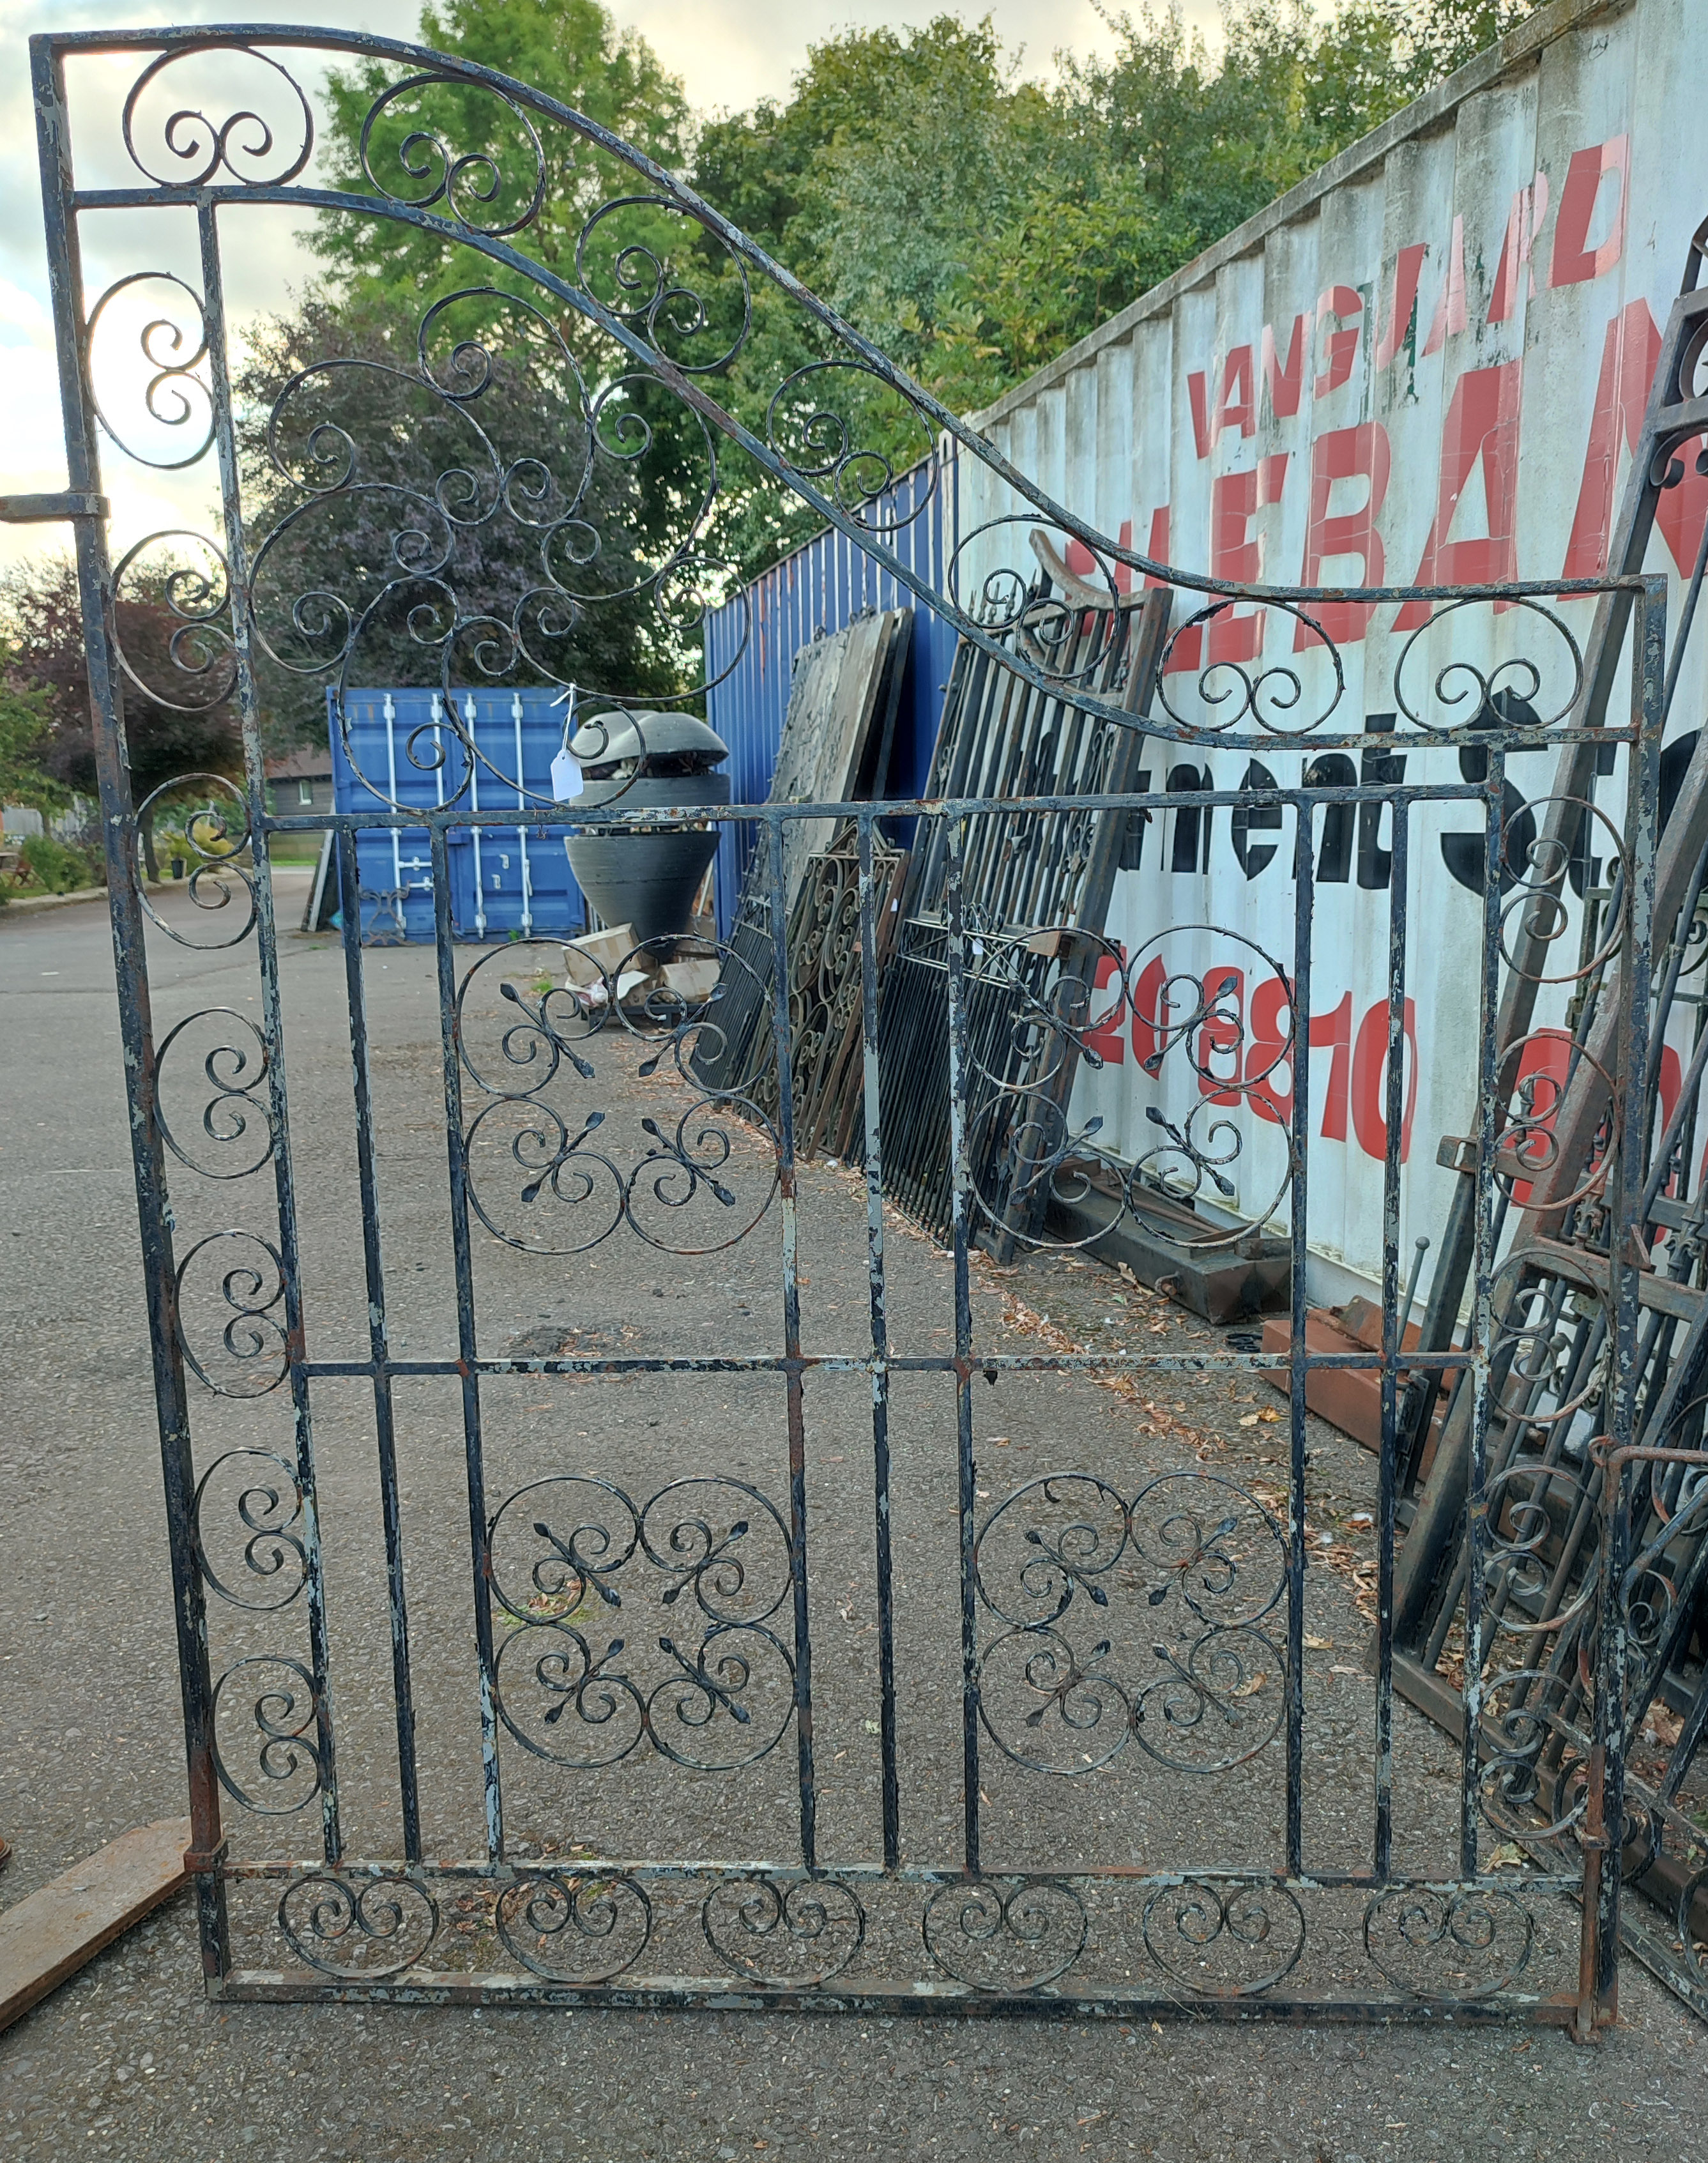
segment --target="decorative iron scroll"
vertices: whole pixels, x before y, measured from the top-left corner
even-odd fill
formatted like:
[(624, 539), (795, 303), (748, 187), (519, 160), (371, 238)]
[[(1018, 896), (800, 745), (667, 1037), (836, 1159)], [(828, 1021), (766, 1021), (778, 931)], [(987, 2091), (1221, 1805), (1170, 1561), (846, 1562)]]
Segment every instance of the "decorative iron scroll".
[[(1248, 587), (1155, 562), (1052, 500), (968, 423), (897, 369), (688, 188), (584, 116), (475, 64), (381, 39), (305, 37), (395, 65), (362, 116), (352, 191), (314, 191), (318, 210), (447, 233), (478, 265), (469, 282), (425, 312), (416, 359), (387, 367), (401, 390), (428, 401), (467, 443), (429, 488), (394, 489), (335, 412), (339, 371), (376, 364), (334, 361), (302, 369), (278, 395), (269, 437), (276, 470), (300, 487), (299, 502), (254, 546), (250, 590), (236, 603), (280, 667), (348, 684), (359, 677), (363, 638), (382, 617), (405, 623), (447, 694), (459, 668), (495, 681), (523, 663), (546, 681), (567, 682), (555, 651), (589, 608), (644, 598), (686, 651), (710, 599), (728, 579), (711, 549), (722, 436), (872, 554), (971, 641), (1044, 693), (1071, 689), (1088, 715), (1130, 729), (1135, 717), (1109, 698), (1077, 626), (1087, 612), (1113, 626), (1133, 586), (1149, 578), (1203, 597), (1169, 637), (1157, 733), (1239, 744), (1370, 733), (1344, 707), (1345, 670), (1327, 623), (1367, 628), (1378, 608), (1417, 601), (1425, 589)], [(303, 183), (316, 144), (313, 106), (275, 48), (226, 32), (165, 32), (125, 98), (123, 152), (144, 185), (166, 200), (286, 201)], [(1584, 683), (1583, 655), (1543, 587), (1456, 593), (1407, 614), (1392, 668), (1391, 706), (1438, 741), (1476, 734), (1510, 708), (1533, 737), (1574, 716)], [(129, 320), (132, 287), (153, 279), (160, 296), (137, 330), (140, 409), (156, 437), (186, 436), (158, 464), (192, 464), (212, 443), (204, 296), (169, 273), (122, 278), (94, 304), (87, 330), (104, 382), (107, 325)], [(574, 448), (553, 467), (532, 447), (500, 447), (483, 424), (495, 312), (553, 354), (574, 421)], [(930, 591), (888, 545), (935, 494), (938, 442), (984, 469), (1011, 505), (958, 541), (940, 591)], [(359, 500), (390, 531), (384, 568), (364, 568), (348, 590), (271, 589), (292, 527)], [(631, 472), (658, 440), (666, 416), (684, 459), (673, 530), (642, 555), (600, 523), (589, 489), (595, 468)], [(756, 283), (806, 321), (823, 352), (775, 382), (757, 433), (712, 394), (718, 380), (755, 354)], [(459, 586), (453, 563), (458, 534), (500, 518), (538, 542), (539, 581), (505, 614)], [(1436, 661), (1433, 632), (1453, 615), (1499, 601), (1542, 643), (1531, 653), (1510, 621), (1488, 665)], [(571, 246), (527, 254), (567, 146), (595, 191)], [(1242, 610), (1255, 603), (1291, 632), (1287, 661), (1252, 660)], [(448, 703), (443, 737), (408, 755), (435, 769), (454, 740), (467, 777), (487, 762)], [(904, 512), (888, 500), (899, 471), (925, 459), (933, 469)], [(495, 280), (499, 267), (521, 269), (540, 297), (525, 301)], [(1039, 561), (1054, 573), (1052, 600), (1033, 599)], [(464, 303), (475, 309), (474, 327), (447, 328)]]
[[(510, 1497), (495, 1514), (488, 1532), (487, 1571), (506, 1633), (495, 1658), (493, 1688), (500, 1717), (513, 1738), (535, 1756), (584, 1771), (617, 1763), (645, 1741), (662, 1756), (699, 1771), (734, 1771), (770, 1754), (794, 1714), (794, 1658), (769, 1625), (793, 1590), (791, 1537), (776, 1506), (745, 1482), (714, 1475), (681, 1477), (639, 1506), (610, 1480), (567, 1473), (536, 1483)], [(631, 1640), (622, 1611), (649, 1569), (667, 1631), (648, 1622), (649, 1642)]]
[[(637, 945), (612, 966), (561, 980), (563, 948), (544, 941), (519, 942), (493, 951), (467, 969), (457, 995), (458, 1038), (464, 1070), (486, 1102), (465, 1128), (471, 1207), (493, 1237), (532, 1254), (584, 1253), (625, 1224), (647, 1244), (678, 1255), (706, 1253), (738, 1243), (765, 1218), (778, 1185), (779, 1140), (753, 1097), (705, 1087), (697, 1067), (721, 1048), (724, 1003), (742, 966), (731, 948), (694, 938), (659, 938)], [(658, 1114), (642, 1114), (641, 1154), (627, 1160), (602, 1134), (608, 1112), (596, 1099), (599, 1061), (637, 1053), (637, 1078), (664, 1075)]]
[[(1007, 1628), (982, 1647), (978, 1668), (978, 1705), (985, 1729), (1006, 1755), (1029, 1769), (1081, 1778), (1117, 1757), (1131, 1744), (1171, 1770), (1202, 1774), (1223, 1772), (1257, 1754), (1276, 1735), (1284, 1717), (1286, 1663), (1283, 1647), (1264, 1626), (1285, 1599), (1287, 1561), (1282, 1531), (1262, 1505), (1220, 1474), (1172, 1472), (1148, 1483), (1129, 1502), (1099, 1476), (1063, 1471), (1032, 1481), (1002, 1501), (979, 1527), (975, 1549), (976, 1582), (983, 1609)], [(1115, 1648), (1124, 1610), (1132, 1610), (1134, 1644)]]

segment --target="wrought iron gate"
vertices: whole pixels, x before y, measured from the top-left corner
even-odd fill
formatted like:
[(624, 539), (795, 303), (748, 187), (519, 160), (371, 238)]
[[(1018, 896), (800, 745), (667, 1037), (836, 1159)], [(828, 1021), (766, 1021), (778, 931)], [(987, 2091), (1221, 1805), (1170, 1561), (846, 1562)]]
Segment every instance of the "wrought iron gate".
[[(32, 45), (71, 484), (24, 514), (74, 519), (90, 653), (209, 1991), (228, 1996), (597, 2004), (715, 2003), (890, 2011), (1522, 2015), (1597, 2028), (1616, 2002), (1622, 1693), (1630, 1595), (1618, 1564), (1622, 1469), (1569, 1717), (1552, 1709), (1513, 1584), (1534, 1573), (1535, 1500), (1501, 1495), (1484, 1464), (1494, 1410), (1518, 1390), (1578, 1455), (1627, 1468), (1643, 1260), (1618, 1236), (1640, 1200), (1626, 1108), (1645, 1102), (1664, 584), (1334, 592), (1232, 587), (1151, 563), (1038, 491), (678, 182), (584, 118), (464, 61), (343, 33), (193, 30), (39, 37)], [(453, 943), (447, 877), (452, 832), (521, 817), (481, 810), (458, 670), (563, 681), (553, 641), (600, 607), (647, 604), (660, 637), (719, 588), (712, 557), (720, 444), (878, 555), (902, 583), (883, 489), (907, 428), (996, 472), (1010, 510), (961, 547), (945, 594), (964, 664), (998, 687), (982, 746), (909, 804), (736, 805), (767, 836), (770, 1082), (711, 1085), (742, 954), (653, 941), (581, 987), (534, 945)], [(341, 367), (309, 368), (280, 397), (265, 432), (301, 502), (260, 532), (245, 511), (229, 339), (230, 239), (262, 210), (390, 222), (438, 237), (466, 280), (425, 319), (396, 379), (464, 430), (467, 458), (413, 495), (373, 476), (329, 400)], [(1363, 1051), (1385, 1139), (1380, 1350), (1307, 1347), (1311, 1085), (1295, 1018), (1307, 1012), (1320, 851), (1355, 819), (1389, 821), (1386, 1024)], [(1053, 1238), (1049, 1205), (1099, 1178), (1117, 1208), (1229, 1252), (1267, 1223), (1291, 1242), (1291, 1349), (1062, 1352), (1003, 1333), (979, 1270), (980, 1247)], [(1402, 1359), (1399, 1197), (1408, 1127), (1411, 840), (1438, 806), (1480, 834), (1484, 904), (1461, 982), (1478, 1013), (1472, 1289), (1459, 1343)], [(1551, 1400), (1553, 1310), (1526, 1303), (1501, 1201), (1553, 1147), (1550, 1098), (1499, 1024), (1503, 976), (1560, 987), (1592, 977), (1622, 1013), (1606, 1110), (1574, 1195), (1609, 1227), (1605, 1263), (1574, 1295), (1595, 1311), (1608, 1355)], [(1457, 1386), (1470, 1429), (1462, 1745), (1431, 1820), (1407, 1757), (1425, 1749), (1393, 1700), (1396, 1436), (1404, 1374)], [(438, 811), (275, 814), (262, 771), (258, 669), (292, 669), (335, 687), (362, 680), (364, 637), (399, 611), (447, 696), (408, 755), (445, 780)], [(1382, 1452), (1369, 1729), (1330, 1770), (1315, 1722), (1306, 1387), (1311, 1371), (1362, 1367), (1381, 1376)], [(1239, 819), (1293, 867), (1291, 919), (1223, 930), (1239, 966), (1118, 953), (1072, 915), (1079, 872), (1164, 815)], [(862, 1173), (803, 1184), (789, 1076), (789, 832), (841, 821), (862, 1038)], [(125, 752), (116, 594), (153, 578), (187, 704), (233, 688), (244, 721), (244, 777), (186, 777), (194, 866), (181, 895), (143, 880)], [(1263, 1480), (1111, 1438), (1087, 1409), (1098, 1378), (1284, 1374), (1285, 1459)], [(332, 830), (339, 878), (350, 1096), (287, 1101), (285, 1056), (321, 1055), (283, 967), (268, 846), (278, 835)], [(355, 831), (425, 827), (437, 914), (411, 1036), (361, 944)], [(581, 466), (558, 474), (484, 433), (489, 349), (454, 306), (524, 317), (553, 345), (580, 427)], [(157, 440), (152, 461), (215, 475), (220, 521), (107, 558), (97, 435), (125, 447), (121, 391)], [(676, 531), (612, 574), (588, 475), (642, 455), (669, 424), (692, 453)], [(1071, 1081), (1111, 1029), (1129, 1030), (1156, 1096), (1154, 1145), (1129, 1165), (1100, 1155), (1094, 1123), (1071, 1117)], [(946, 1203), (949, 1257), (898, 1273), (885, 1136), (904, 1128), (946, 1143), (925, 1216)], [(346, 594), (293, 587), (297, 523), (361, 499), (390, 553)], [(877, 896), (891, 896), (896, 820), (917, 821), (906, 966), (930, 987), (882, 1057)], [(1611, 752), (1617, 810), (1590, 787), (1521, 829), (1506, 809), (1506, 759), (1592, 740)], [(457, 588), (459, 523), (537, 529), (540, 583), (506, 614)], [(300, 80), (330, 55), (375, 70), (358, 144), (361, 171), (338, 187), (318, 165), (315, 98)], [(516, 1327), (595, 1269), (655, 1257), (633, 1311), (553, 1334)], [(809, 326), (818, 358), (743, 406), (732, 387), (753, 362), (754, 292)], [(1243, 787), (1143, 786), (1129, 754), (1210, 740), (1250, 759)], [(180, 271), (128, 267), (86, 290), (91, 221), (134, 212)], [(133, 57), (116, 112), (98, 80), (72, 156), (67, 81), (99, 55)], [(378, 1102), (412, 1050), (437, 1091), (430, 1118), (393, 1126)], [(452, 1446), (462, 1487), (461, 1556), (424, 1498)], [(1580, 939), (1570, 881), (1595, 850), (1603, 904)], [(146, 288), (128, 379), (102, 339)], [(1480, 666), (1441, 643), (1470, 611), (1486, 625)], [(855, 1253), (847, 1307), (803, 1296)], [(1599, 595), (1586, 655), (1561, 605)], [(602, 826), (669, 826), (669, 811), (602, 810)], [(526, 823), (555, 837), (574, 804), (536, 802)], [(1629, 709), (1602, 705), (1628, 636)], [(406, 1135), (446, 1151), (440, 1197)], [(1291, 748), (1316, 762), (1284, 785), (1265, 763)], [(443, 1260), (442, 1308), (409, 1288)]]

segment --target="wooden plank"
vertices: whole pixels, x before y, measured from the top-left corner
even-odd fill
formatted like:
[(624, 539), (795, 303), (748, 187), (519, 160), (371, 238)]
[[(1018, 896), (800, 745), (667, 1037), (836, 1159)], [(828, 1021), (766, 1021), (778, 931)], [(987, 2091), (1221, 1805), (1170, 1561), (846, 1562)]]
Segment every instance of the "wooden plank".
[(183, 1856), (191, 1832), (186, 1818), (160, 1821), (127, 1832), (0, 1914), (0, 2031), (9, 2026), (123, 1932), (187, 1883)]

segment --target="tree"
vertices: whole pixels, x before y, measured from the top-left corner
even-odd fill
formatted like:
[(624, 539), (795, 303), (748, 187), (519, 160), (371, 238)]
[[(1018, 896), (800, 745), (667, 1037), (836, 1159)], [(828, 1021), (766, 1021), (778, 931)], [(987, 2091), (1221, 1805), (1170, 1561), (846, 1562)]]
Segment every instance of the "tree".
[[(224, 640), (203, 633), (197, 617), (207, 592), (195, 573), (179, 565), (121, 591), (115, 605), (116, 634), (124, 661), (123, 719), (134, 801), (139, 808), (170, 783), (197, 773), (236, 774), (241, 772), (241, 734), (230, 694), (232, 671)], [(39, 704), (48, 722), (36, 756), (55, 788), (92, 798), (99, 793), (82, 614), (76, 567), (68, 558), (54, 558), (13, 569), (0, 589), (0, 610), (13, 650), (8, 689)], [(153, 809), (145, 809), (140, 834), (149, 877), (158, 876), (153, 846)]]
[(254, 333), (234, 385), (261, 694), (270, 743), (325, 741), (327, 683), (442, 686), (484, 677), (508, 683), (568, 682), (624, 699), (671, 696), (688, 675), (677, 610), (688, 572), (676, 570), (669, 533), (654, 547), (642, 537), (643, 474), (654, 494), (676, 504), (676, 542), (688, 534), (696, 476), (682, 443), (647, 433), (649, 385), (611, 386), (591, 402), (569, 354), (529, 306), (478, 295), (417, 312), (381, 294), (336, 304), (322, 291)]
[[(703, 123), (693, 139), (692, 183), (705, 199), (951, 406), (977, 411), (1147, 290), (1527, 14), (1540, 0), (1224, 1), (1221, 46), (1186, 34), (1177, 0), (1147, 0), (1136, 16), (1113, 15), (1119, 46), (1108, 61), (1060, 61), (1052, 85), (1026, 78), (990, 24), (942, 14), (919, 28), (851, 30), (814, 45), (788, 97)], [(717, 395), (747, 427), (848, 505), (929, 449), (931, 432), (919, 414), (843, 359), (835, 339), (788, 291), (744, 274), (715, 233), (661, 207), (630, 170), (565, 129), (541, 123), (537, 154), (523, 117), (486, 89), (437, 83), (404, 92), (380, 66), (334, 80), (332, 165), (338, 183), (445, 212), (447, 192), (470, 228), (508, 229), (546, 270), (676, 359), (703, 366)], [(691, 134), (682, 86), (592, 0), (448, 0), (422, 12), (422, 39), (536, 84), (675, 167)], [(432, 299), (471, 284), (532, 296), (597, 395), (634, 369), (615, 339), (580, 311), (442, 233), (328, 215), (316, 239), (338, 296)], [(751, 574), (815, 529), (810, 508), (728, 446), (702, 540)], [(683, 499), (673, 468), (699, 455), (698, 423), (685, 408), (659, 409), (637, 479), (635, 530), (657, 547)]]
[[(589, 249), (585, 223), (615, 198), (646, 194), (635, 172), (566, 128), (527, 118), (485, 86), (437, 80), (401, 89), (409, 76), (379, 60), (328, 77), (327, 185), (421, 206), (488, 234), (522, 228), (517, 244), (572, 287), (589, 271), (602, 297), (623, 306), (638, 296), (623, 285), (616, 256), (626, 244), (664, 251), (679, 237), (676, 221), (643, 202), (600, 223)], [(673, 170), (684, 162), (688, 110), (683, 88), (637, 33), (620, 31), (600, 0), (448, 0), (423, 6), (417, 34), (422, 43), (508, 76), (560, 102)], [(441, 234), (398, 221), (327, 213), (310, 237), (338, 295), (349, 299), (425, 305), (472, 284), (522, 296), (553, 314), (557, 332), (595, 380), (619, 363), (619, 349), (568, 305), (557, 306), (534, 281)]]
[(45, 812), (63, 808), (68, 793), (41, 764), (41, 755), (51, 724), (45, 690), (18, 678), (17, 650), (10, 642), (0, 637), (0, 804), (32, 808)]

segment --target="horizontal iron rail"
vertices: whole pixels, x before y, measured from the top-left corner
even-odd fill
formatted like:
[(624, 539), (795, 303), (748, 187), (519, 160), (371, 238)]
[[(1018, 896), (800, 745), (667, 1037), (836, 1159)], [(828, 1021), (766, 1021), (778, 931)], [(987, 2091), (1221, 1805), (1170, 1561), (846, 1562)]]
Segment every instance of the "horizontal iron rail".
[[(513, 805), (499, 810), (459, 809), (455, 804), (369, 811), (255, 814), (255, 826), (279, 833), (359, 829), (501, 827), (513, 831), (518, 825), (631, 828), (773, 821), (878, 820), (893, 818), (975, 819), (1142, 808), (1243, 808), (1282, 804), (1305, 811), (1334, 804), (1486, 801), (1488, 784), (1461, 783), (1405, 786), (1376, 783), (1320, 788), (1281, 785), (1255, 789), (1153, 790), (1106, 794), (752, 804), (692, 804), (622, 812), (618, 805), (578, 813), (570, 804)], [(1542, 744), (1518, 746), (1480, 737), (1470, 740), (1476, 749), (1544, 749)], [(1307, 752), (1328, 747), (1325, 740), (1312, 739), (1297, 746)], [(1421, 746), (1454, 750), (1463, 746), (1447, 742)], [(1384, 736), (1379, 742), (1391, 749), (1396, 739)], [(1604, 731), (1605, 741), (1629, 741)], [(1417, 748), (1414, 739), (1406, 739), (1406, 749)]]
[[(321, 1859), (280, 1858), (223, 1861), (217, 1872), (230, 1883), (336, 1878), (342, 1881), (484, 1881), (504, 1883), (555, 1875), (582, 1878), (618, 1875), (659, 1882), (741, 1880), (758, 1875), (783, 1883), (811, 1884), (829, 1878), (857, 1880), (868, 1885), (930, 1886), (976, 1882), (961, 1864), (885, 1866), (878, 1862), (824, 1864), (814, 1868), (761, 1859), (627, 1859), (577, 1854), (574, 1857), (417, 1862), (372, 1859), (342, 1862), (332, 1872)], [(1326, 1870), (1292, 1874), (1229, 1867), (1157, 1869), (1141, 1865), (1111, 1864), (1051, 1870), (1012, 1870), (993, 1866), (987, 1874), (1009, 1885), (1109, 1884), (1166, 1890), (1201, 1883), (1303, 1893), (1412, 1890), (1445, 1896), (1483, 1893), (1574, 1893), (1581, 1890), (1581, 1874), (1575, 1872), (1431, 1878), (1402, 1872), (1382, 1876), (1368, 1870)]]
[[(985, 1374), (992, 1380), (1003, 1373), (1067, 1372), (1202, 1372), (1229, 1375), (1257, 1372), (1291, 1373), (1291, 1354), (1223, 1356), (1171, 1354), (1098, 1353), (1030, 1355), (976, 1352), (964, 1359), (953, 1354), (884, 1355), (856, 1354), (647, 1356), (523, 1359), (422, 1359), (300, 1360), (299, 1370), (310, 1378), (369, 1377), (381, 1370), (392, 1375), (425, 1377), (473, 1374), (500, 1377), (666, 1373), (694, 1374), (834, 1372)], [(1379, 1370), (1385, 1364), (1381, 1352), (1307, 1354), (1307, 1370)], [(1474, 1350), (1396, 1355), (1396, 1366), (1449, 1373), (1475, 1364)]]
[(1514, 1993), (1486, 2000), (1365, 1995), (1353, 1998), (1101, 1994), (982, 1994), (965, 1985), (925, 1980), (889, 1991), (754, 1988), (727, 1977), (662, 1978), (655, 1982), (586, 1986), (559, 1985), (527, 1976), (349, 1983), (304, 1971), (233, 1971), (207, 1986), (214, 2002), (296, 2003), (303, 2002), (474, 2006), (533, 2004), (568, 2009), (781, 2011), (934, 2018), (951, 2006), (958, 2017), (1087, 2019), (1370, 2024), (1379, 2021), (1493, 2024), (1522, 2020), (1544, 2026), (1573, 2027), (1578, 2016), (1575, 1997), (1527, 1997)]

